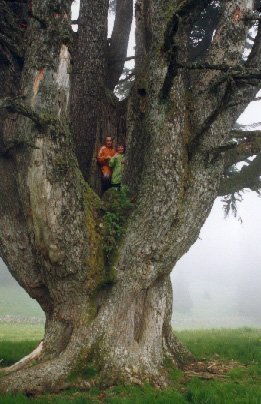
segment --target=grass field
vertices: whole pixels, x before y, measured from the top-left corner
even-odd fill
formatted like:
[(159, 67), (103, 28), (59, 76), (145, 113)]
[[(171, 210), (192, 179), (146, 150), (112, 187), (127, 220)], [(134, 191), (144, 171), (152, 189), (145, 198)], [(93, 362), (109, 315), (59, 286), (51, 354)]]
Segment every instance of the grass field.
[[(71, 390), (58, 395), (50, 394), (31, 399), (21, 395), (0, 396), (0, 404), (92, 404), (96, 403), (117, 404), (221, 404), (261, 404), (261, 398), (261, 370), (260, 366), (261, 358), (261, 331), (256, 329), (244, 328), (236, 330), (209, 330), (181, 331), (177, 333), (179, 337), (201, 362), (210, 364), (213, 368), (226, 369), (224, 373), (207, 378), (199, 372), (197, 368), (188, 370), (184, 373), (178, 370), (170, 368), (170, 375), (173, 381), (173, 387), (161, 392), (156, 390), (152, 386), (136, 387), (117, 386), (102, 392), (96, 388), (87, 393), (81, 393), (75, 390)], [(43, 334), (43, 324), (12, 324), (0, 323), (0, 358), (2, 366), (9, 365), (28, 353), (37, 345)]]

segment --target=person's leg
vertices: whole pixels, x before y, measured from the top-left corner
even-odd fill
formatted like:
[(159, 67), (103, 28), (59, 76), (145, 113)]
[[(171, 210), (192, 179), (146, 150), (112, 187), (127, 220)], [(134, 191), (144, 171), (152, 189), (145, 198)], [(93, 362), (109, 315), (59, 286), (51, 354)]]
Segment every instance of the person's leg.
[(102, 177), (102, 188), (103, 192), (107, 191), (110, 188), (111, 184), (111, 178), (109, 174), (110, 173), (104, 173)]

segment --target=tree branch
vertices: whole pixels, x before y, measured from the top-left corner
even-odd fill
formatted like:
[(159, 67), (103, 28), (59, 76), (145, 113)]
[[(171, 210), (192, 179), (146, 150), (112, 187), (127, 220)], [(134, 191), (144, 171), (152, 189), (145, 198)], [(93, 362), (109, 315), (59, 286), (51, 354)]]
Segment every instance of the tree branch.
[(222, 196), (235, 193), (240, 191), (245, 188), (249, 188), (253, 191), (257, 191), (261, 186), (261, 182), (260, 178), (261, 174), (261, 152), (256, 157), (248, 166), (244, 166), (239, 173), (236, 174), (229, 178), (224, 178), (222, 179), (219, 191), (219, 196)]
[(23, 57), (22, 53), (17, 45), (14, 43), (8, 38), (4, 35), (0, 33), (0, 43), (8, 48), (11, 53), (18, 59), (20, 60), (18, 61), (23, 61)]
[[(161, 101), (163, 102), (167, 99), (174, 80), (178, 73), (179, 64), (179, 56), (181, 52), (184, 60), (184, 53), (178, 50), (182, 47), (177, 42), (176, 38), (180, 25), (184, 24), (186, 26), (187, 36), (187, 41), (189, 41), (189, 36), (195, 22), (204, 8), (211, 3), (211, 0), (188, 0), (182, 2), (175, 8), (172, 16), (167, 23), (164, 35), (164, 42), (161, 50), (165, 55), (168, 65), (168, 69), (160, 94)], [(184, 38), (182, 38), (183, 42)]]
[(108, 76), (107, 74), (106, 85), (112, 91), (117, 84), (122, 72), (124, 66), (127, 53), (127, 50), (132, 21), (133, 9), (133, 0), (117, 0), (116, 12), (116, 16), (113, 30), (110, 42), (109, 51)]
[(254, 131), (248, 131), (236, 130), (232, 130), (231, 133), (234, 137), (239, 138), (245, 138), (245, 137), (249, 138), (256, 137), (261, 137), (261, 132), (260, 130)]
[(135, 58), (135, 56), (129, 56), (131, 57), (126, 57), (125, 60), (126, 61), (134, 60)]
[(29, 106), (17, 101), (17, 99), (5, 98), (0, 100), (0, 109), (5, 109), (9, 112), (13, 113), (17, 113), (24, 116), (29, 118), (39, 126), (43, 127), (44, 126), (49, 125), (54, 122), (54, 118), (50, 118), (48, 115), (48, 117), (43, 114), (39, 114), (36, 112)]
[(246, 62), (246, 65), (252, 67), (257, 67), (257, 69), (260, 65), (261, 55), (260, 57), (261, 47), (261, 24), (259, 23), (258, 31), (256, 36), (254, 40), (254, 43), (250, 54)]
[(230, 100), (231, 96), (232, 87), (231, 85), (231, 81), (229, 81), (226, 86), (226, 88), (223, 96), (219, 102), (217, 106), (205, 120), (202, 124), (198, 131), (196, 133), (193, 139), (193, 142), (190, 148), (195, 150), (198, 147), (200, 140), (205, 133), (211, 126), (225, 109), (226, 109), (228, 101)]
[[(199, 91), (203, 89), (208, 90), (209, 83), (219, 80), (223, 83), (226, 79), (220, 73), (219, 71), (227, 72), (231, 69), (235, 69), (241, 61), (244, 48), (244, 41), (247, 35), (247, 29), (244, 16), (247, 12), (247, 2), (240, 1), (240, 5), (232, 0), (228, 0), (222, 3), (221, 17), (214, 37), (203, 63), (210, 69), (213, 65), (213, 72), (203, 72), (199, 75), (198, 80), (201, 84)], [(224, 65), (224, 60), (226, 61), (225, 66)], [(241, 73), (240, 69), (238, 73)]]
[(246, 21), (261, 21), (261, 18), (258, 14), (258, 16), (254, 14), (250, 14), (252, 15), (246, 15), (245, 18)]
[[(194, 91), (197, 102), (208, 106), (209, 110), (199, 128), (196, 135), (196, 143), (194, 142), (193, 146), (198, 143), (201, 137), (217, 119), (223, 111), (233, 107), (231, 114), (236, 117), (240, 115), (248, 104), (255, 96), (259, 88), (259, 82), (261, 77), (260, 64), (260, 28), (250, 55), (249, 60), (243, 65), (241, 65), (244, 40), (247, 34), (245, 24), (240, 17), (244, 16), (244, 9), (239, 10), (237, 3), (228, 0), (230, 7), (224, 3), (222, 15), (218, 28), (206, 58), (200, 63), (192, 63), (187, 67), (195, 71), (197, 67), (199, 71), (195, 82)], [(209, 102), (209, 92), (217, 92), (217, 102), (213, 103)]]
[(191, 70), (213, 70), (225, 72), (229, 72), (229, 75), (235, 79), (238, 78), (260, 78), (261, 74), (261, 70), (258, 68), (254, 68), (251, 66), (244, 66), (240, 64), (233, 66), (223, 63), (218, 64), (205, 62), (200, 62), (198, 63), (177, 63), (177, 67), (186, 69)]
[(5, 147), (0, 149), (0, 157), (8, 157), (9, 154), (12, 150), (22, 148), (20, 147), (26, 146), (30, 147), (34, 149), (39, 149), (39, 147), (35, 146), (36, 145), (31, 142), (26, 141), (28, 140), (18, 139), (14, 139), (9, 145)]
[[(228, 150), (223, 150), (224, 152), (225, 151), (224, 159), (225, 165), (225, 170), (229, 169), (230, 167), (239, 162), (245, 161), (246, 159), (254, 155), (257, 155), (261, 150), (261, 138), (257, 138), (253, 137), (255, 138), (245, 140), (240, 142), (240, 143), (235, 142), (231, 143), (231, 147), (233, 145), (235, 146), (227, 149)], [(222, 150), (220, 150), (221, 153), (222, 151)]]
[(119, 84), (121, 84), (129, 80), (134, 76), (135, 76), (135, 71), (134, 71), (129, 74), (123, 79), (119, 80)]
[(184, 1), (180, 2), (180, 5), (176, 8), (175, 12), (177, 16), (183, 17), (188, 15), (188, 11), (190, 14), (193, 8), (197, 13), (197, 14), (202, 11), (205, 7), (210, 4), (212, 0), (186, 0), (188, 1)]
[[(18, 61), (20, 64), (23, 60), (23, 51), (22, 47), (23, 41), (23, 35), (24, 33), (20, 26), (18, 22), (19, 18), (19, 7), (16, 11), (16, 7), (10, 7), (10, 3), (7, 3), (7, 1), (1, 1), (0, 10), (0, 24), (1, 28), (0, 39), (0, 44), (10, 52)], [(9, 60), (9, 64), (14, 62)]]

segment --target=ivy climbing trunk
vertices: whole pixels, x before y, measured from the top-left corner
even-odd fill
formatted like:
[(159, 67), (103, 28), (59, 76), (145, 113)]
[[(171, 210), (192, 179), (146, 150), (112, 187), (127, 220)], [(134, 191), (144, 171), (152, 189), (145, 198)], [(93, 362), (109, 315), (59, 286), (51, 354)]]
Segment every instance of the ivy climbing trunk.
[[(104, 0), (82, 0), (79, 21), (79, 31), (74, 40), (70, 25), (70, 0), (34, 0), (28, 14), (25, 32), (20, 29), (18, 15), (3, 1), (9, 20), (7, 25), (18, 33), (21, 54), (8, 45), (1, 44), (1, 80), (9, 83), (15, 79), (15, 85), (2, 86), (1, 102), (0, 209), (0, 252), (10, 271), (29, 295), (38, 301), (46, 314), (45, 338), (31, 355), (9, 368), (0, 369), (7, 376), (0, 379), (1, 392), (22, 391), (30, 394), (63, 389), (71, 385), (87, 389), (95, 384), (104, 387), (120, 382), (141, 384), (149, 381), (161, 387), (167, 386), (170, 381), (163, 361), (167, 359), (180, 368), (193, 357), (175, 336), (171, 328), (172, 294), (170, 274), (175, 264), (195, 242), (219, 192), (226, 163), (224, 144), (232, 138), (231, 130), (237, 118), (259, 88), (259, 73), (253, 69), (260, 64), (260, 28), (253, 50), (245, 67), (240, 65), (248, 28), (246, 18), (253, 10), (253, 1), (220, 1), (220, 16), (212, 42), (199, 65), (191, 64), (190, 36), (194, 26), (211, 1), (167, 1), (147, 0), (136, 2), (136, 77), (130, 96), (120, 103), (110, 89), (119, 74), (125, 52), (121, 49), (117, 68), (113, 69), (112, 60), (117, 54), (118, 33), (108, 44), (106, 39), (108, 3)], [(120, 224), (122, 236), (108, 256), (106, 241), (110, 235), (104, 219), (111, 190), (100, 199), (100, 181), (95, 156), (104, 136), (126, 137), (127, 147), (123, 182), (129, 186), (133, 208)], [(80, 373), (86, 365), (95, 367), (97, 374), (91, 381), (84, 380)], [(122, 1), (118, 7), (117, 34), (119, 30), (119, 15), (125, 15), (131, 3)], [(80, 377), (72, 381), (72, 372)], [(113, 72), (113, 81), (107, 76)]]

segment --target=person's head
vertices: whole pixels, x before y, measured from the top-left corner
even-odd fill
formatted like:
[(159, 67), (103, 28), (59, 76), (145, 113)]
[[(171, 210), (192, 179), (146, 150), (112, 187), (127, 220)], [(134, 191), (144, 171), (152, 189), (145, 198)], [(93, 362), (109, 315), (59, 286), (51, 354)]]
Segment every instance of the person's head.
[(118, 143), (117, 147), (117, 151), (118, 153), (123, 154), (125, 150), (125, 146), (121, 143)]
[(113, 141), (111, 136), (107, 136), (105, 139), (105, 145), (109, 148), (113, 147), (112, 146)]

